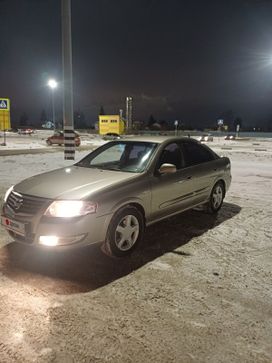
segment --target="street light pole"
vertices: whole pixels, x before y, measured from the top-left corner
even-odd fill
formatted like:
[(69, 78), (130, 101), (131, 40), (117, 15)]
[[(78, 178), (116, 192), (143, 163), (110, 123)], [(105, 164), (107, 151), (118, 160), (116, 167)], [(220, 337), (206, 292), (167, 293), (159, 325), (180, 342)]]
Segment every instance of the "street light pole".
[(178, 130), (178, 124), (179, 124), (178, 120), (176, 120), (174, 121), (175, 129), (175, 136), (177, 136)]
[(54, 94), (54, 90), (52, 87), (52, 121), (54, 126), (54, 130), (56, 128), (55, 125), (55, 109)]
[(58, 84), (57, 83), (54, 79), (50, 79), (48, 82), (48, 86), (49, 86), (51, 90), (52, 106), (52, 121), (54, 126), (54, 130), (56, 128), (55, 125), (55, 104), (54, 95), (54, 91)]
[(62, 6), (62, 53), (63, 75), (63, 117), (64, 139), (64, 158), (67, 160), (74, 160), (75, 156), (75, 136), (74, 131), (73, 108), (73, 89), (72, 66), (72, 46), (71, 23), (71, 0), (62, 0), (61, 4)]

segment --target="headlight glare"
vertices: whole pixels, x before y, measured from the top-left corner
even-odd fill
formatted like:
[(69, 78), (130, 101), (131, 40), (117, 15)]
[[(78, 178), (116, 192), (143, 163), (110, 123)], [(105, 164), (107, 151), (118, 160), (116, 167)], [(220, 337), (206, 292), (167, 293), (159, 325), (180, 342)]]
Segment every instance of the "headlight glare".
[(45, 213), (46, 216), (57, 217), (68, 218), (86, 215), (87, 214), (95, 213), (97, 208), (97, 204), (89, 201), (55, 201), (51, 203), (51, 204), (48, 208)]

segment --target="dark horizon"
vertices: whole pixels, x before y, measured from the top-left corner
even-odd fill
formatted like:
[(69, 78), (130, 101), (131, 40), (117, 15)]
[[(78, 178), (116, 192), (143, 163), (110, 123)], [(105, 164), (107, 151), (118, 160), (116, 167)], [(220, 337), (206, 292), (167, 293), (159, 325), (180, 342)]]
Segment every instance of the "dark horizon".
[[(152, 113), (156, 120), (173, 121), (177, 119), (185, 123), (201, 126), (216, 124), (216, 120), (221, 117), (241, 117), (244, 126), (272, 125), (272, 2), (263, 0), (193, 1), (171, 0), (167, 2), (161, 0), (115, 1), (106, 0), (94, 1), (78, 0), (72, 2), (73, 68), (74, 88), (74, 109), (83, 112), (88, 124), (96, 122), (101, 104), (108, 114), (118, 114), (121, 107), (125, 111), (125, 100), (127, 96), (133, 97), (133, 119), (147, 121)], [(11, 115), (12, 123), (18, 122), (22, 113), (26, 113), (30, 123), (40, 123), (41, 113), (44, 108), (49, 120), (51, 115), (51, 104), (50, 91), (46, 85), (49, 78), (56, 78), (61, 83), (62, 75), (61, 52), (61, 18), (60, 1), (50, 0), (2, 0), (0, 4), (1, 18), (0, 30), (1, 34), (0, 49), (1, 53), (0, 96), (11, 98)], [(61, 119), (61, 86), (55, 92), (57, 119)]]

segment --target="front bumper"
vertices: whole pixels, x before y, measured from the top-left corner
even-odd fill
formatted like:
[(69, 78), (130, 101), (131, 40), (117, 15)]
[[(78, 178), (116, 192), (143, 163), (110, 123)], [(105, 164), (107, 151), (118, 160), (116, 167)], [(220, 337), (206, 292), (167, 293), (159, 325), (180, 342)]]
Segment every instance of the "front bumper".
[(17, 215), (13, 213), (4, 204), (1, 219), (2, 224), (9, 234), (15, 241), (29, 245), (36, 246), (46, 246), (46, 248), (50, 248), (63, 249), (79, 247), (105, 241), (107, 231), (112, 215), (97, 216), (96, 214), (90, 214), (82, 217), (66, 218), (58, 218), (46, 217), (42, 215), (26, 216), (28, 215)]

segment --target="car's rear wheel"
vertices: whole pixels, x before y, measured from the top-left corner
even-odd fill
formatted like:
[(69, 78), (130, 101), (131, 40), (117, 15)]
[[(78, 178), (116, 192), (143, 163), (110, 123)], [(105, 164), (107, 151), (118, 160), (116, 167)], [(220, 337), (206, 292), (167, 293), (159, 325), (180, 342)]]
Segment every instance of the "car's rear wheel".
[(224, 186), (222, 182), (220, 181), (214, 185), (214, 186), (211, 192), (210, 197), (208, 204), (208, 208), (211, 213), (217, 213), (220, 209), (222, 206), (225, 194)]
[(51, 146), (52, 144), (53, 143), (49, 140), (46, 140), (47, 145)]
[(127, 255), (131, 253), (139, 243), (142, 239), (144, 228), (144, 219), (142, 213), (136, 208), (132, 206), (128, 206), (123, 208), (116, 212), (111, 221), (108, 230), (106, 240), (103, 247), (103, 251), (107, 254), (111, 256), (118, 257), (122, 257)]

